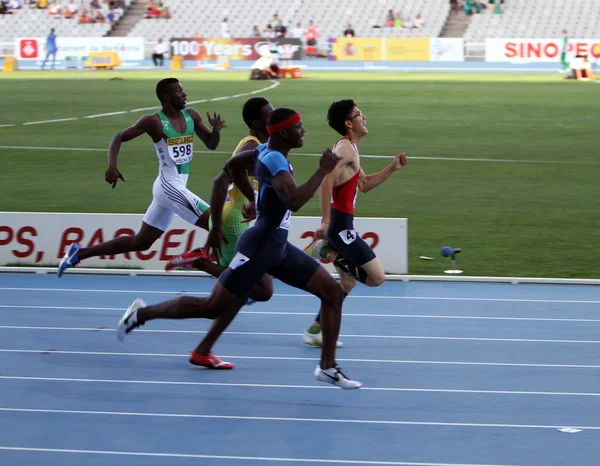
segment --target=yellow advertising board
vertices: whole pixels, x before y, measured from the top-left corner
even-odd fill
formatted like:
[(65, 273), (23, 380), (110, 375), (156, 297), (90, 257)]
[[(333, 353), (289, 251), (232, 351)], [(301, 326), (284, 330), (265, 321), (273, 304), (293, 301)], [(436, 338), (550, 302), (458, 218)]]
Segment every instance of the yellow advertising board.
[(344, 37), (340, 38), (329, 38), (330, 44), (329, 59), (340, 61), (378, 61), (382, 60), (383, 44), (381, 38), (363, 38)]
[(430, 61), (430, 38), (385, 38), (385, 49), (384, 60), (395, 61)]

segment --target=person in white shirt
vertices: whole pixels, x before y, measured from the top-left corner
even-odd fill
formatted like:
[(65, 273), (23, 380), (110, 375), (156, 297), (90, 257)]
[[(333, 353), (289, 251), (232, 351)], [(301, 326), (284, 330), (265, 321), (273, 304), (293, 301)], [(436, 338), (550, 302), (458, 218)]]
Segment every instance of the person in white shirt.
[(231, 36), (227, 17), (225, 17), (222, 22), (221, 25), (221, 37), (224, 38), (230, 38)]
[[(164, 58), (165, 54), (167, 54), (169, 50), (168, 44), (163, 43), (163, 39), (159, 38), (158, 42), (154, 48), (154, 52), (152, 56), (153, 61), (155, 66), (163, 66)], [(160, 61), (160, 65), (158, 64)]]
[(291, 37), (296, 38), (303, 39), (303, 38), (305, 34), (305, 30), (301, 25), (301, 23), (297, 23), (296, 27), (292, 29), (291, 29), (290, 33)]

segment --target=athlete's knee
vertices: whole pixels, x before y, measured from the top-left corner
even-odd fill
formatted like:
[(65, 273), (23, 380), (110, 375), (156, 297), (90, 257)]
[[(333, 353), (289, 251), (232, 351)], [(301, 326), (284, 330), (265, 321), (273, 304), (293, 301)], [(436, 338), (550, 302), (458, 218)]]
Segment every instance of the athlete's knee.
[(254, 288), (250, 294), (250, 299), (251, 297), (254, 301), (261, 302), (265, 302), (270, 300), (273, 295), (273, 290), (272, 281), (265, 282), (261, 281)]
[(327, 285), (324, 293), (321, 297), (321, 301), (323, 305), (330, 307), (337, 308), (341, 309), (343, 301), (346, 295), (344, 288), (336, 281), (332, 279)]
[(364, 284), (370, 287), (377, 287), (381, 285), (385, 280), (385, 275), (382, 271), (381, 273), (377, 273), (372, 275), (368, 275), (365, 280)]

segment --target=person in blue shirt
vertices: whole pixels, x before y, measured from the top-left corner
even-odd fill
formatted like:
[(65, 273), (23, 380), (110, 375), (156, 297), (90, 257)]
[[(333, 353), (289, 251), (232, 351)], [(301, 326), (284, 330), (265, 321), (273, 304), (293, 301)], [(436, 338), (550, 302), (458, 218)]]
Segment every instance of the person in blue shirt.
[[(254, 199), (254, 192), (247, 175), (248, 168), (252, 168), (259, 185), (259, 192), (255, 203), (250, 203), (249, 211), (255, 209), (257, 214), (256, 223), (245, 231), (238, 241), (235, 254), (228, 267), (220, 276), (209, 297), (201, 298), (186, 296), (154, 305), (147, 306), (139, 297), (132, 303), (119, 322), (117, 329), (117, 338), (122, 341), (132, 330), (154, 319), (205, 318), (215, 320), (211, 329), (214, 343), (246, 302), (250, 292), (266, 273), (287, 284), (315, 295), (321, 302), (321, 323), (323, 338), (320, 361), (314, 372), (316, 379), (345, 389), (359, 389), (362, 383), (347, 378), (335, 361), (336, 344), (340, 329), (344, 289), (321, 264), (287, 241), (292, 212), (296, 212), (312, 198), (326, 175), (334, 169), (340, 159), (331, 149), (326, 149), (321, 156), (319, 167), (309, 180), (301, 186), (296, 185), (292, 168), (288, 160), (290, 149), (302, 147), (305, 132), (300, 115), (291, 109), (279, 108), (272, 112), (268, 120), (267, 130), (269, 134), (268, 142), (259, 146), (253, 151), (246, 151), (230, 159), (224, 169), (247, 199)], [(207, 248), (218, 249), (222, 239), (220, 215), (216, 215), (207, 242)], [(214, 198), (222, 195), (219, 183), (215, 183), (210, 205), (220, 208)]]
[(56, 55), (57, 51), (56, 38), (55, 30), (53, 27), (46, 39), (46, 56), (42, 64), (41, 69), (44, 69), (50, 55), (52, 55), (52, 60), (51, 69), (54, 70), (55, 68)]

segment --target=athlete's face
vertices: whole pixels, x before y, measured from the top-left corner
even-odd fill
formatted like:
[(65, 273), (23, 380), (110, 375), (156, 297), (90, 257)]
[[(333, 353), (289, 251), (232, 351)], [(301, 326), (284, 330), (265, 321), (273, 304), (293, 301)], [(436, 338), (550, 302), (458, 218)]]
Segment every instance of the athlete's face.
[(302, 120), (300, 120), (294, 125), (286, 129), (287, 133), (287, 139), (289, 142), (291, 148), (298, 148), (303, 146), (303, 138), (306, 131), (302, 124)]
[(361, 112), (359, 108), (355, 106), (353, 109), (349, 118), (349, 119), (346, 121), (350, 123), (349, 129), (351, 129), (354, 134), (362, 136), (368, 134), (368, 130), (366, 126), (366, 122), (367, 120), (365, 115)]
[(180, 110), (186, 107), (187, 101), (187, 94), (183, 90), (181, 83), (175, 83), (170, 86), (170, 91), (168, 95), (171, 104), (175, 109)]

